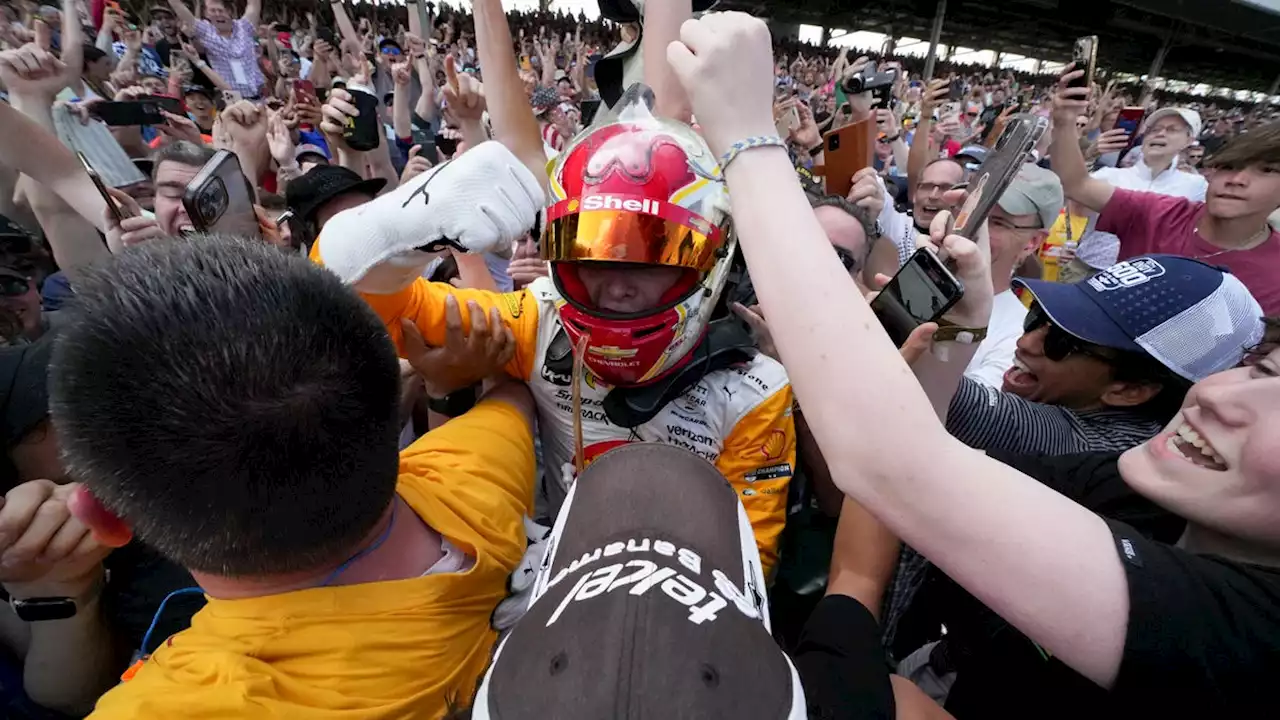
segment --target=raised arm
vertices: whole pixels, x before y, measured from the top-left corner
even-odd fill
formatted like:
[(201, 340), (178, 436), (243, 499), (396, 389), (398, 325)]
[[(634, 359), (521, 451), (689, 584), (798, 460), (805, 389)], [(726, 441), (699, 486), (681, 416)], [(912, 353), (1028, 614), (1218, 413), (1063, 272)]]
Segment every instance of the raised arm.
[(262, 4), (261, 0), (246, 0), (246, 4), (245, 11), (241, 17), (256, 29), (261, 16)]
[(911, 143), (906, 167), (909, 191), (913, 193), (925, 169), (933, 158), (932, 145), (933, 114), (949, 94), (950, 82), (946, 79), (932, 79), (922, 95), (920, 112)]
[(494, 137), (511, 150), (534, 174), (545, 189), (547, 181), (546, 158), (537, 122), (532, 112), (518, 73), (510, 30), (500, 0), (475, 0), (473, 7), (476, 29), (476, 42), (478, 58), (485, 71), (486, 100), (489, 108)]
[[(757, 292), (802, 407), (838, 486), (970, 592), (1067, 665), (1106, 688), (1115, 680), (1123, 650), (1128, 612), (1127, 583), (1108, 526), (1101, 518), (1044, 486), (953, 439), (939, 423), (926, 396), (843, 268), (832, 260), (828, 241), (809, 207), (785, 151), (770, 147), (743, 152), (724, 172), (734, 198), (736, 224)], [(719, 154), (744, 137), (770, 134), (771, 76), (770, 35), (764, 22), (738, 13), (713, 14), (683, 28), (681, 44), (673, 44), (667, 55), (687, 88), (712, 151)], [(968, 241), (952, 236), (947, 245), (960, 249)]]
[(341, 0), (331, 0), (331, 7), (334, 14), (336, 24), (342, 37), (342, 45), (345, 47), (352, 44), (358, 48), (363, 48), (362, 37), (357, 31), (345, 9), (345, 3)]
[[(28, 188), (33, 207), (44, 222), (56, 261), (63, 270), (73, 274), (78, 268), (107, 256), (108, 250), (95, 233), (68, 214), (72, 209), (97, 230), (105, 229), (105, 202), (70, 151), (58, 139), (54, 129), (51, 108), (52, 97), (66, 85), (71, 70), (59, 60), (32, 44), (23, 48), (0, 52), (0, 77), (10, 92), (11, 105), (0, 104), (0, 156), (6, 164), (35, 181)], [(63, 28), (69, 43), (65, 58), (79, 67), (81, 38), (77, 20), (75, 29)], [(78, 18), (74, 11), (64, 11), (64, 19)]]
[(183, 0), (169, 0), (169, 5), (182, 25), (194, 29), (199, 20), (189, 7), (188, 8)]
[(651, 88), (655, 95), (654, 115), (688, 123), (692, 120), (692, 109), (688, 96), (666, 59), (666, 49), (669, 44), (679, 39), (682, 24), (692, 17), (692, 0), (664, 0), (645, 3), (642, 36), (642, 51), (645, 59), (643, 68), (645, 84)]
[(1060, 79), (1054, 99), (1051, 156), (1051, 169), (1061, 178), (1065, 196), (1096, 212), (1100, 212), (1110, 201), (1116, 189), (1111, 184), (1090, 176), (1080, 144), (1075, 125), (1076, 118), (1087, 112), (1089, 90), (1085, 88), (1071, 88), (1066, 85), (1071, 80), (1083, 76), (1083, 70), (1071, 70)]

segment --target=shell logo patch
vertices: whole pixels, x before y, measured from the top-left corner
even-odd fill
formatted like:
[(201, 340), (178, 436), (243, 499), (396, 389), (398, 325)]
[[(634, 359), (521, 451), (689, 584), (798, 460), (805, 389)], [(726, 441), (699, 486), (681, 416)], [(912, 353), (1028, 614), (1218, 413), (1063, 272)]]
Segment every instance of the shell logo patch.
[(760, 450), (765, 459), (770, 460), (775, 460), (782, 457), (786, 446), (786, 435), (784, 431), (780, 430), (772, 430), (762, 445)]

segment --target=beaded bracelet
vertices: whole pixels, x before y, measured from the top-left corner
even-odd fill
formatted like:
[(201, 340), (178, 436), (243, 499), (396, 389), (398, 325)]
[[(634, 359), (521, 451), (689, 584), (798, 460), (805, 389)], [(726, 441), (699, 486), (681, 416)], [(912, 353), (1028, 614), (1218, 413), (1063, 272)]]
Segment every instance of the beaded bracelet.
[(720, 158), (719, 163), (722, 173), (726, 170), (730, 163), (747, 150), (764, 147), (776, 147), (787, 148), (787, 143), (780, 137), (776, 135), (769, 136), (757, 136), (749, 137), (734, 143)]

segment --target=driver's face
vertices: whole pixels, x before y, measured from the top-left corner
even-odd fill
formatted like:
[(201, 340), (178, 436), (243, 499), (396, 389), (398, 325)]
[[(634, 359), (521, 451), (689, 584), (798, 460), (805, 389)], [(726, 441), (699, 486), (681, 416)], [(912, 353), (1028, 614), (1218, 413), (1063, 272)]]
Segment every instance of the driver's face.
[(680, 280), (685, 270), (680, 268), (644, 265), (607, 263), (583, 263), (578, 269), (578, 275), (586, 290), (590, 302), (600, 310), (616, 313), (631, 314), (657, 308), (664, 295)]

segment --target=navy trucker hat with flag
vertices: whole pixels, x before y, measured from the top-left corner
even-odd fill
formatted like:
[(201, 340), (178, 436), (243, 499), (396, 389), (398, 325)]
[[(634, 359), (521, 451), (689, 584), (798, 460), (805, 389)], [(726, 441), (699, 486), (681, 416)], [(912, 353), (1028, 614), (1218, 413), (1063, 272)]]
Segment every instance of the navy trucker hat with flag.
[(1105, 347), (1149, 355), (1180, 376), (1194, 382), (1240, 364), (1245, 351), (1260, 342), (1264, 333), (1263, 310), (1247, 288), (1230, 272), (1193, 259), (1171, 255), (1145, 255), (1125, 260), (1075, 285), (1036, 280), (1014, 279), (1014, 286), (1027, 289), (1056, 326), (1082, 340)]
[(553, 529), (526, 614), (499, 643), (471, 709), (471, 718), (558, 720), (613, 718), (806, 718), (805, 696), (795, 667), (771, 637), (763, 572), (755, 540), (743, 506), (717, 468), (691, 453), (665, 444), (635, 443), (612, 450), (595, 461), (575, 481)]

